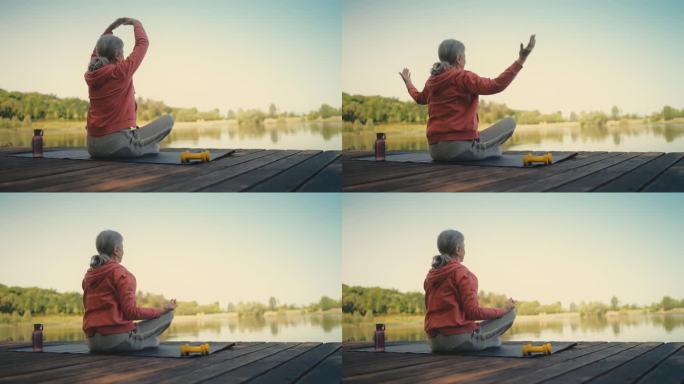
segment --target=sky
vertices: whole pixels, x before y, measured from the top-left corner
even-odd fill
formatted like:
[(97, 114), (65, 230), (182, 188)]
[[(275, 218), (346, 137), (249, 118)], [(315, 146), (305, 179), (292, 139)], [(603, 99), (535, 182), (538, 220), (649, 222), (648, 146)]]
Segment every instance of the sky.
[(95, 239), (100, 230), (114, 229), (124, 236), (124, 255), (122, 264), (136, 276), (139, 290), (163, 295), (180, 300), (196, 300), (201, 303), (220, 302), (223, 307), (229, 302), (250, 301), (266, 302), (272, 295), (282, 303), (307, 304), (318, 301), (323, 295), (339, 299), (341, 294), (340, 272), (341, 268), (340, 243), (341, 219), (339, 194), (153, 194), (87, 194), (7, 194), (0, 194), (0, 203), (3, 213), (0, 218), (0, 283), (12, 286), (51, 288), (60, 291), (81, 291), (81, 283), (92, 255), (96, 254)]
[(434, 255), (438, 254), (436, 242), (440, 231), (454, 228), (464, 234), (466, 251), (464, 263), (478, 278), (480, 290), (505, 294), (519, 300), (538, 300), (542, 303), (561, 301), (566, 308), (571, 302), (598, 300), (607, 303), (614, 294), (624, 303), (649, 304), (658, 301), (665, 295), (683, 299), (684, 293), (681, 220), (684, 215), (684, 195), (678, 194), (504, 194), (429, 193), (403, 194), (347, 194), (343, 195), (342, 254), (342, 282), (350, 285), (373, 286), (423, 292), (423, 283)]
[(429, 69), (437, 59), (437, 47), (442, 40), (454, 37), (466, 45), (466, 68), (484, 77), (496, 77), (517, 59), (520, 42), (527, 42), (531, 34), (536, 34), (537, 44), (518, 76), (504, 92), (482, 99), (504, 103), (515, 109), (538, 110), (545, 113), (561, 111), (567, 115), (572, 111), (609, 110), (615, 104), (624, 112), (645, 114), (661, 110), (664, 105), (684, 108), (684, 52), (681, 48), (684, 30), (681, 17), (684, 13), (684, 2), (677, 0), (642, 1), (638, 0), (561, 0), (557, 1), (527, 0), (514, 1), (502, 0), (432, 0), (420, 1), (398, 0), (344, 0), (343, 5), (342, 47), (343, 55), (342, 90), (351, 94), (378, 95), (409, 100), (405, 87), (398, 74), (405, 66), (411, 70), (413, 81), (420, 91), (429, 76)]
[[(119, 17), (132, 17), (141, 21), (149, 37), (150, 47), (143, 63), (133, 78), (138, 96), (164, 101), (168, 105), (179, 107), (196, 107), (202, 110), (218, 108), (223, 112), (240, 108), (266, 108), (273, 102), (281, 110), (304, 112), (316, 109), (323, 103), (340, 107), (341, 35), (340, 0), (289, 0), (285, 2), (270, 0), (133, 1), (31, 0), (2, 0), (0, 16), (0, 44), (3, 48), (3, 62), (0, 74), (0, 88), (15, 91), (34, 91), (87, 99), (87, 88), (83, 78), (95, 42), (108, 25)], [(121, 26), (114, 33), (124, 39), (126, 56), (134, 45), (132, 26)]]

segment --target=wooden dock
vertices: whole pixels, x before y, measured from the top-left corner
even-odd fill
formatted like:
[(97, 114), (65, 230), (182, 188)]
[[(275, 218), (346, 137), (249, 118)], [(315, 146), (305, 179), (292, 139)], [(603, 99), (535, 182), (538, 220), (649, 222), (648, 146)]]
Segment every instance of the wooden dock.
[(354, 348), (371, 346), (367, 343), (345, 343), (343, 349), (343, 365), (342, 374), (344, 383), (483, 383), (501, 384), (524, 383), (528, 384), (543, 383), (584, 383), (588, 382), (600, 384), (641, 383), (666, 384), (684, 382), (684, 343), (656, 343), (580, 342), (575, 347), (549, 356), (530, 358), (510, 358), (446, 355), (354, 352)]
[[(403, 191), (410, 192), (431, 191), (494, 192), (674, 192), (684, 191), (684, 153), (592, 152), (579, 152), (576, 156), (558, 163), (543, 167), (523, 168), (485, 167), (469, 165), (412, 163), (359, 161), (355, 157), (370, 156), (372, 152), (345, 151), (343, 155), (343, 172), (342, 190), (346, 192), (386, 192)], [(506, 153), (522, 153), (513, 150)]]
[(29, 345), (17, 343), (0, 343), (0, 383), (37, 383), (41, 382), (60, 383), (194, 383), (338, 383), (341, 373), (341, 343), (247, 343), (239, 342), (232, 348), (203, 357), (185, 358), (166, 358), (73, 354), (16, 352), (9, 349)]
[(48, 192), (65, 191), (88, 191), (92, 192), (113, 191), (159, 192), (164, 191), (191, 192), (197, 191), (212, 192), (240, 191), (259, 192), (339, 192), (341, 187), (342, 160), (340, 151), (298, 150), (273, 150), (239, 149), (232, 155), (212, 161), (206, 164), (186, 165), (146, 164), (91, 160), (41, 159), (10, 157), (9, 154), (30, 151), (26, 148), (0, 147), (0, 191), (44, 191)]

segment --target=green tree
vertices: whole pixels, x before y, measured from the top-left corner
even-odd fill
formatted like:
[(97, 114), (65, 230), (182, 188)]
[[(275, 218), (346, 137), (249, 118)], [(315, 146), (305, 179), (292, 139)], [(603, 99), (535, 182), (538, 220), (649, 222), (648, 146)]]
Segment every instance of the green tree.
[(271, 103), (268, 110), (268, 116), (271, 118), (275, 118), (277, 114), (277, 108), (275, 104)]
[(618, 120), (620, 117), (620, 110), (617, 106), (613, 106), (611, 110), (611, 116), (612, 120)]
[(614, 295), (611, 299), (611, 310), (615, 311), (618, 309), (619, 301), (617, 297), (615, 296)]
[(270, 297), (269, 300), (269, 309), (272, 311), (276, 309), (277, 308), (278, 302), (276, 298), (274, 297)]

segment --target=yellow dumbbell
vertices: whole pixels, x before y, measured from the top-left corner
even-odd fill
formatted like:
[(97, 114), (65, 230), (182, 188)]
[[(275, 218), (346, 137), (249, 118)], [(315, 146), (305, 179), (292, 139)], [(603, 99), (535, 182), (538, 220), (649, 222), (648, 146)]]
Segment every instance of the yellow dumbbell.
[(197, 153), (193, 153), (189, 151), (185, 151), (180, 154), (181, 163), (187, 163), (191, 161), (192, 160), (198, 160), (202, 162), (209, 162), (210, 160), (210, 153), (209, 151), (205, 151)]
[(202, 355), (208, 355), (210, 351), (209, 344), (203, 344), (196, 346), (192, 346), (188, 344), (183, 344), (179, 346), (180, 350), (181, 356), (187, 356), (191, 353), (199, 353)]
[(552, 154), (550, 152), (543, 155), (539, 155), (539, 156), (531, 154), (531, 153), (528, 154), (523, 156), (523, 165), (526, 166), (530, 165), (534, 163), (542, 163), (546, 165), (548, 165), (552, 164), (553, 160)]
[(546, 343), (539, 346), (534, 346), (530, 343), (529, 343), (522, 345), (522, 352), (523, 356), (528, 356), (532, 354), (533, 353), (542, 353), (545, 355), (550, 355), (552, 351), (552, 347), (551, 343)]

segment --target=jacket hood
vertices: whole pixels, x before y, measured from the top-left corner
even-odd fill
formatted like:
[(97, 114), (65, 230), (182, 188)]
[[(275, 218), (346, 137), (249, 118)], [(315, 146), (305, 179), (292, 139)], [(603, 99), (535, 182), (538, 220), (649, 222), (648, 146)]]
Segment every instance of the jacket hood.
[(455, 273), (458, 269), (465, 268), (460, 262), (454, 260), (441, 267), (437, 268), (431, 268), (426, 278), (426, 286), (436, 286), (441, 285), (444, 281)]
[(89, 268), (87, 271), (83, 281), (83, 288), (90, 287), (95, 287), (98, 285), (108, 276), (114, 271), (121, 268), (125, 268), (121, 264), (113, 260), (111, 260), (101, 266), (96, 268)]
[(439, 74), (431, 76), (428, 80), (427, 83), (430, 88), (436, 91), (439, 91), (453, 84), (453, 79), (461, 74), (465, 70), (455, 68), (451, 68)]
[(86, 82), (89, 86), (97, 88), (103, 84), (112, 77), (112, 72), (116, 69), (116, 65), (112, 64), (108, 64), (94, 71), (87, 71), (84, 76)]

